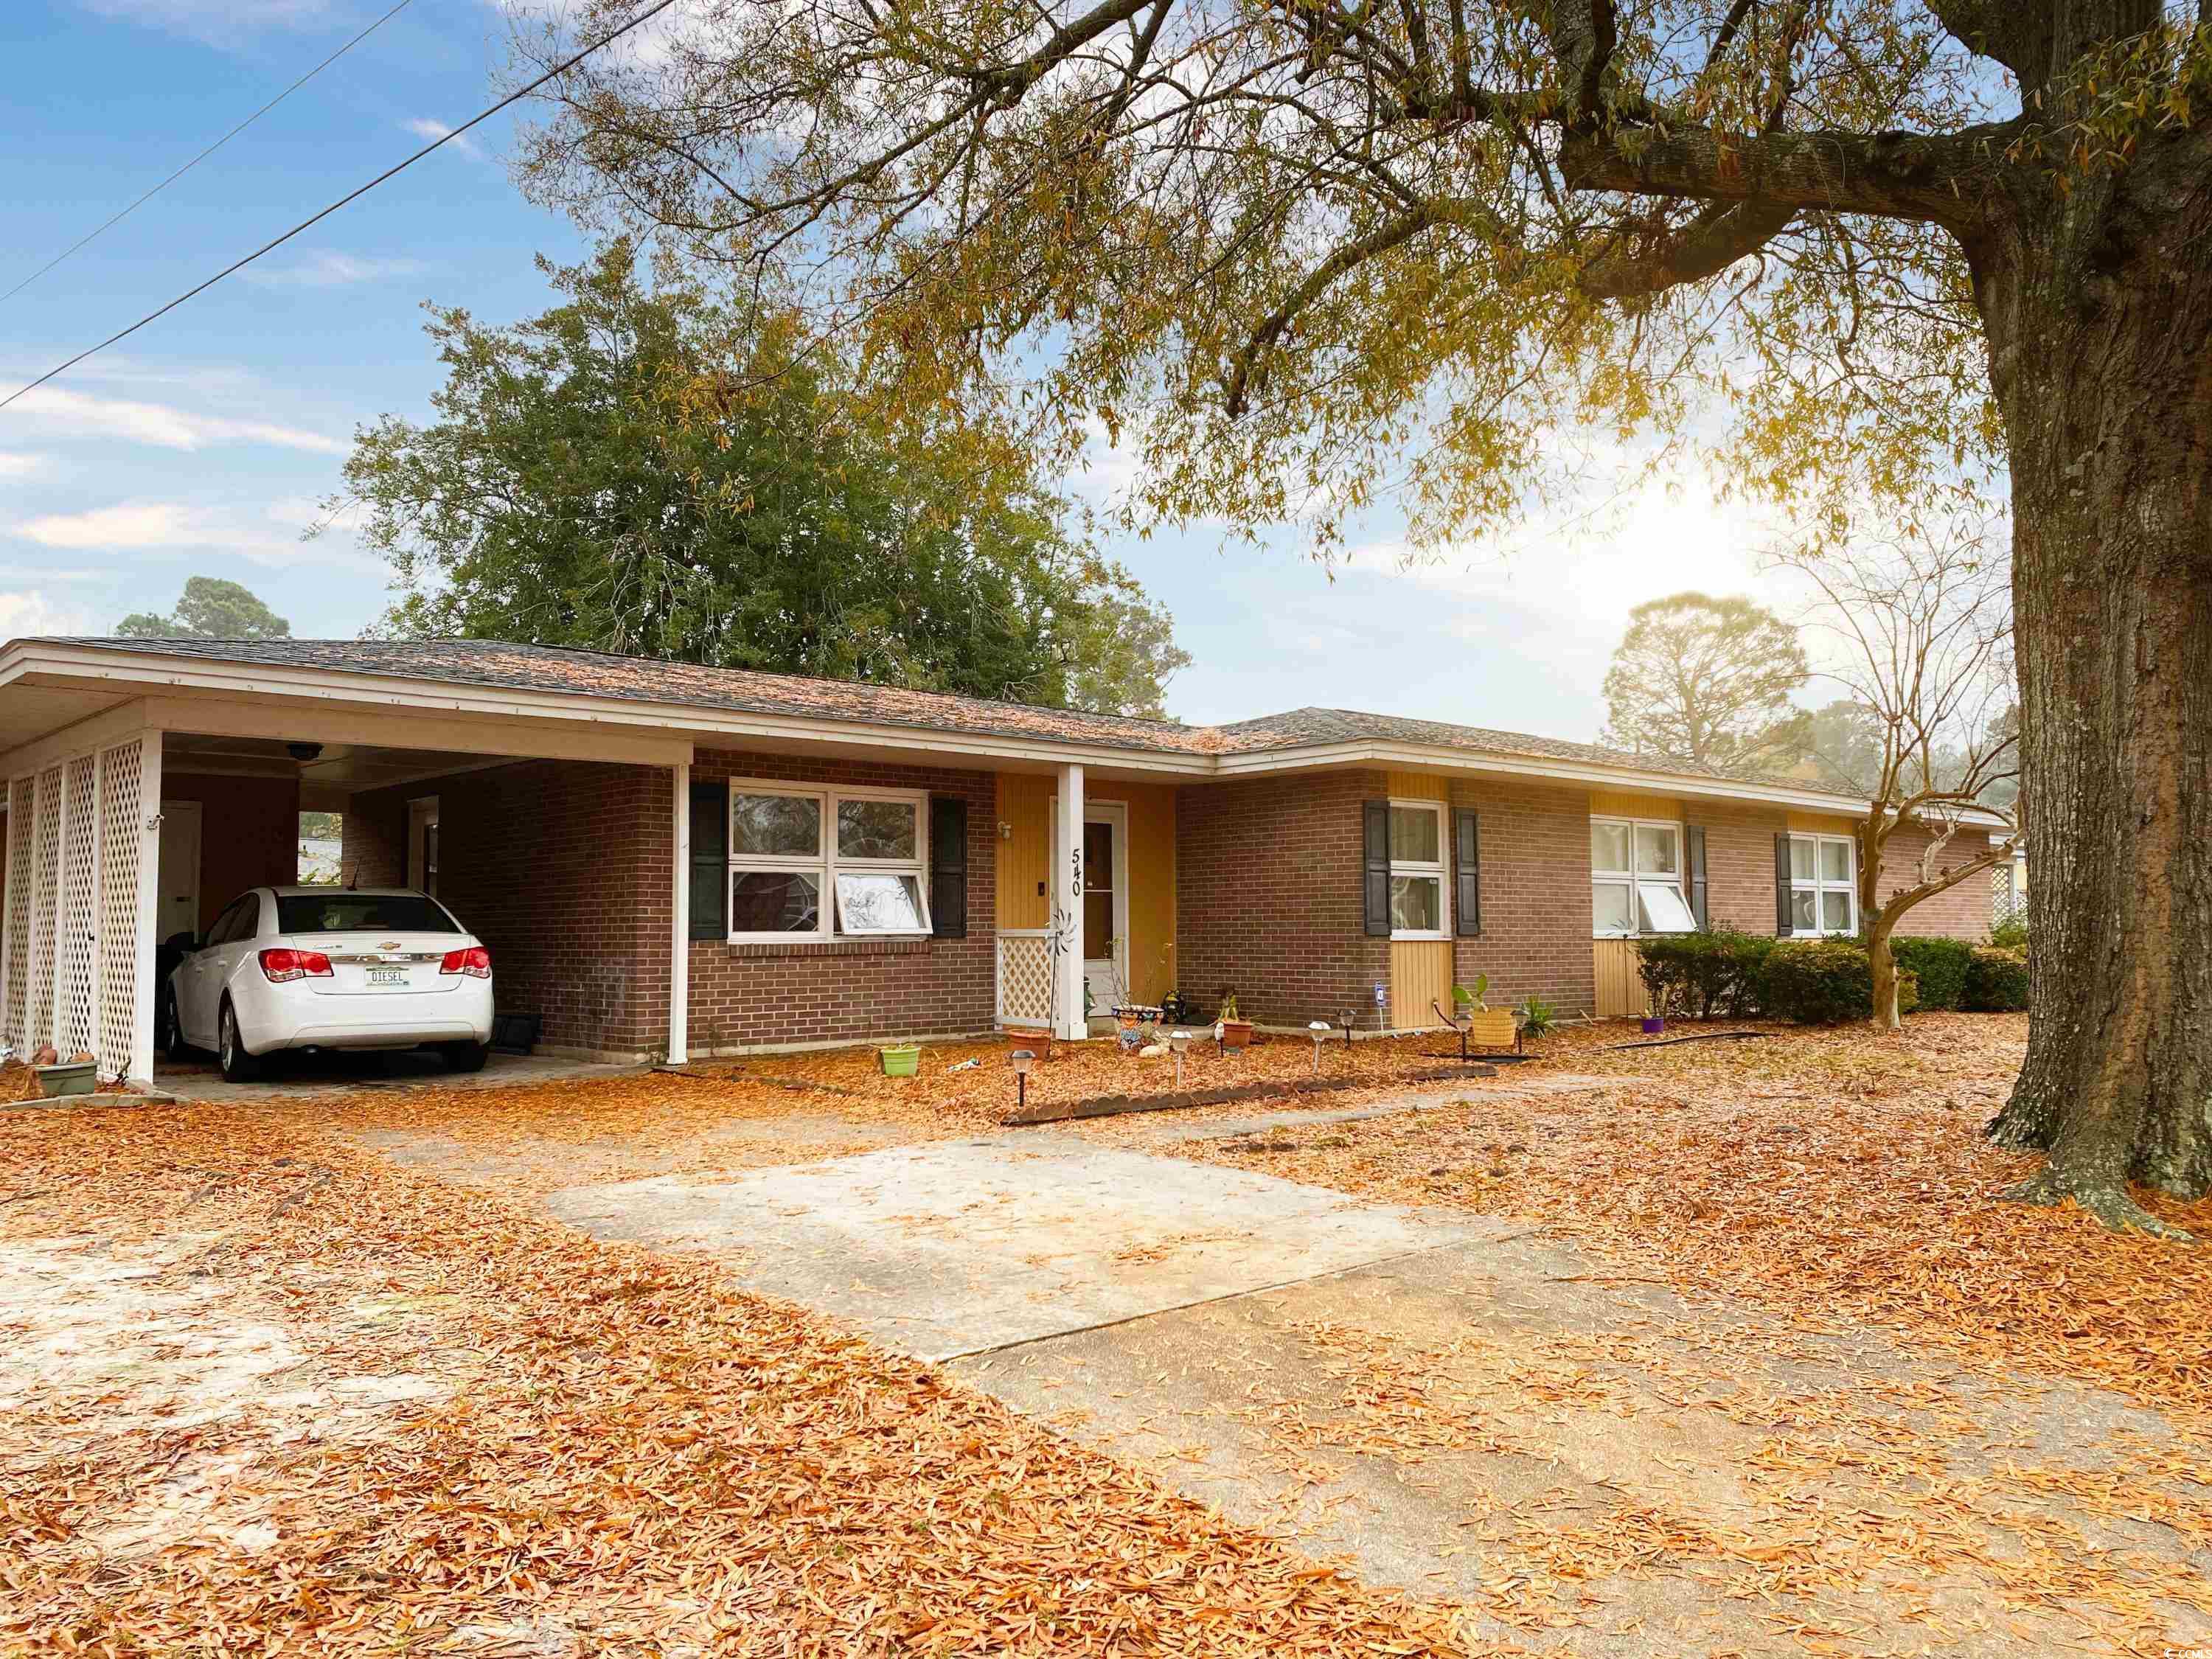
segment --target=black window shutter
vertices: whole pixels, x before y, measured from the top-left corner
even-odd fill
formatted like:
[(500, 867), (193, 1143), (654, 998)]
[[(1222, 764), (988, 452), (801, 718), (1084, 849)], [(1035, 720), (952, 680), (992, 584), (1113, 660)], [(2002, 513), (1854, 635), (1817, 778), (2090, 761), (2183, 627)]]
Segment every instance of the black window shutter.
[(933, 796), (930, 804), (931, 890), (930, 898), (933, 936), (941, 939), (965, 939), (968, 935), (969, 850), (968, 844), (968, 801), (955, 796)]
[(1686, 825), (1685, 830), (1686, 854), (1690, 906), (1696, 926), (1701, 931), (1709, 929), (1706, 830), (1702, 825)]
[(1479, 813), (1475, 810), (1462, 808), (1454, 812), (1456, 891), (1455, 933), (1462, 937), (1479, 937), (1481, 933)]
[(693, 939), (723, 939), (728, 934), (727, 909), (730, 895), (727, 850), (729, 801), (726, 783), (693, 783), (690, 791), (690, 937)]
[(1389, 895), (1389, 806), (1387, 799), (1364, 802), (1364, 849), (1363, 892), (1365, 935), (1371, 937), (1388, 937), (1391, 932)]
[(1777, 900), (1777, 937), (1789, 937), (1793, 933), (1792, 916), (1790, 836), (1784, 832), (1775, 836), (1776, 891)]

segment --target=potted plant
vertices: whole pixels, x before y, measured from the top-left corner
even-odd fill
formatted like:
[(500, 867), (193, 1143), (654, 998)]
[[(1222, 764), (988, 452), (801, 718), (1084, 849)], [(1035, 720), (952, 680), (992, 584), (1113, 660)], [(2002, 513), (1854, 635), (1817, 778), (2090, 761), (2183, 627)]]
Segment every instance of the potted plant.
[(1656, 988), (1652, 990), (1649, 1006), (1650, 1011), (1641, 1018), (1641, 1030), (1647, 1035), (1657, 1035), (1664, 1032), (1668, 998), (1667, 988)]
[(1224, 992), (1218, 1007), (1215, 1026), (1217, 1039), (1224, 1050), (1243, 1049), (1252, 1041), (1254, 1028), (1251, 1023), (1241, 1018), (1235, 994), (1232, 989)]
[(896, 1042), (881, 1046), (878, 1052), (882, 1073), (888, 1077), (917, 1077), (921, 1045), (918, 1042)]

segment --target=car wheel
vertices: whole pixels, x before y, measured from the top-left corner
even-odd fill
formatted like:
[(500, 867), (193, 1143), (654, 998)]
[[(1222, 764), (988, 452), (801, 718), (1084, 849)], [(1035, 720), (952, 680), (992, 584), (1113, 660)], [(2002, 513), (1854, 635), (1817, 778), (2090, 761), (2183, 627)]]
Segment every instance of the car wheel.
[(240, 1083), (256, 1080), (261, 1074), (261, 1061), (245, 1049), (232, 1005), (227, 997), (221, 1007), (219, 1017), (218, 1056), (223, 1077), (228, 1082)]
[(164, 991), (162, 1004), (162, 1049), (169, 1060), (180, 1062), (189, 1058), (192, 1050), (182, 1034), (176, 995), (173, 988)]
[(489, 1045), (481, 1042), (464, 1042), (442, 1045), (441, 1051), (449, 1068), (453, 1072), (465, 1073), (480, 1072), (485, 1066), (489, 1053)]

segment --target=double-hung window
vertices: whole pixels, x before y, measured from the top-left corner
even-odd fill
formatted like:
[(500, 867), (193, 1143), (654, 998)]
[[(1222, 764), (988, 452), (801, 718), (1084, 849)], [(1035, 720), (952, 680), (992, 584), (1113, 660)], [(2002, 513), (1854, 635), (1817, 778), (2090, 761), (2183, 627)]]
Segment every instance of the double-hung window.
[(1405, 940), (1449, 938), (1445, 858), (1445, 807), (1443, 802), (1394, 799), (1389, 802), (1389, 902), (1391, 937)]
[(1796, 935), (1851, 935), (1856, 933), (1855, 861), (1855, 845), (1849, 836), (1792, 833), (1790, 838), (1791, 933)]
[(931, 932), (924, 872), (927, 854), (926, 797), (915, 792), (811, 789), (777, 784), (732, 783), (730, 791), (730, 937), (738, 941), (834, 937), (921, 936)]
[(1626, 937), (1695, 931), (1695, 922), (1682, 891), (1681, 826), (1672, 822), (1594, 817), (1590, 822), (1594, 935), (1600, 937)]

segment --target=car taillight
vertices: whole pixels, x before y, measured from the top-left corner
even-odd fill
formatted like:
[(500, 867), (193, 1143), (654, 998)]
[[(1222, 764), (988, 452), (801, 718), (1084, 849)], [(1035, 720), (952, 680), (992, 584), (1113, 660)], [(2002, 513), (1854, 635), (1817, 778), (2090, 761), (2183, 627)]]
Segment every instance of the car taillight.
[(329, 977), (333, 975), (329, 957), (324, 953), (285, 947), (263, 949), (258, 954), (258, 961), (265, 977), (272, 982), (281, 983), (308, 977)]
[(440, 971), (441, 975), (460, 975), (487, 979), (490, 978), (491, 966), (488, 950), (480, 945), (446, 952), (441, 963)]

